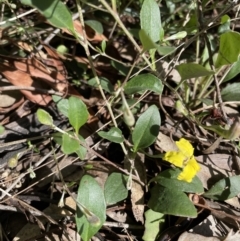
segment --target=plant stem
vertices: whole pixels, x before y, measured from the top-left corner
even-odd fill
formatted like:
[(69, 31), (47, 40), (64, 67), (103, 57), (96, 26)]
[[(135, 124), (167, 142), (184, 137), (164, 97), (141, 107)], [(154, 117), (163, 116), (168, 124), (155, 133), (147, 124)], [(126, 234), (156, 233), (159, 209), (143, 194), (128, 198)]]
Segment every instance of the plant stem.
[[(76, 37), (84, 48), (90, 65), (92, 71), (97, 83), (100, 93), (106, 104), (106, 106), (108, 110), (112, 120), (115, 127), (118, 127), (117, 123), (110, 104), (106, 97), (101, 85), (100, 81), (97, 74), (94, 66), (93, 63), (92, 57), (91, 57), (88, 45), (87, 37), (85, 29), (84, 21), (82, 11), (80, 4), (80, 0), (77, 0), (77, 4), (79, 15), (80, 20), (82, 27), (83, 33), (83, 37), (82, 41), (80, 40), (78, 36)], [(120, 144), (125, 155), (128, 153), (124, 143), (120, 143)]]
[(152, 70), (152, 65), (144, 53), (142, 53), (142, 50), (135, 40), (131, 34), (127, 29), (119, 17), (119, 16), (109, 5), (105, 0), (100, 0), (100, 1), (113, 17), (115, 20), (119, 25), (122, 29), (126, 35), (132, 43), (139, 53), (141, 53), (144, 60), (151, 68)]

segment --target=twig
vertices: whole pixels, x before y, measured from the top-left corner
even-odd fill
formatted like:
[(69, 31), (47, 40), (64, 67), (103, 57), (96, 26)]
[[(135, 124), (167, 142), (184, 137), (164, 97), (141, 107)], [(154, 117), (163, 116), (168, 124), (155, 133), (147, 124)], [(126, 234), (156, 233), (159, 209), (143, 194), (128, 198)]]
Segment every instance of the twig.
[(3, 86), (5, 87), (0, 87), (0, 92), (16, 90), (25, 90), (41, 92), (41, 93), (48, 94), (63, 96), (66, 94), (64, 93), (59, 92), (52, 90), (48, 90), (34, 87), (30, 86)]
[[(90, 66), (92, 70), (93, 74), (95, 78), (100, 91), (101, 95), (105, 102), (110, 115), (112, 120), (115, 127), (118, 127), (117, 123), (110, 104), (106, 97), (101, 85), (100, 81), (96, 72), (93, 62), (92, 57), (91, 57), (88, 45), (87, 36), (86, 34), (84, 21), (81, 7), (80, 2), (81, 1), (77, 0), (77, 2), (79, 14), (80, 21), (82, 25), (83, 34), (83, 38), (81, 39), (77, 36), (76, 36), (77, 38), (84, 48), (89, 61)], [(125, 155), (129, 154), (123, 142), (120, 144)]]
[[(5, 91), (20, 90), (26, 90), (30, 91), (39, 92), (44, 94), (53, 95), (62, 96), (66, 96), (66, 93), (58, 92), (54, 90), (48, 90), (40, 88), (38, 88), (30, 86), (3, 86), (5, 87), (0, 87), (0, 93)], [(91, 101), (87, 99), (85, 99), (82, 95), (81, 98), (86, 104), (90, 105), (91, 103)]]
[(8, 20), (0, 22), (0, 26), (5, 24), (10, 21), (14, 21), (19, 19), (25, 16), (30, 14), (31, 13), (36, 11), (36, 9), (32, 9), (24, 13), (18, 15), (12, 18), (9, 18)]
[(21, 200), (15, 197), (14, 197), (7, 192), (1, 188), (0, 187), (0, 191), (11, 198), (13, 198), (23, 206), (27, 207), (27, 208), (30, 213), (34, 213), (33, 212), (37, 215), (39, 216), (43, 216), (47, 218), (51, 223), (56, 224), (57, 224), (57, 222), (49, 216), (33, 207)]

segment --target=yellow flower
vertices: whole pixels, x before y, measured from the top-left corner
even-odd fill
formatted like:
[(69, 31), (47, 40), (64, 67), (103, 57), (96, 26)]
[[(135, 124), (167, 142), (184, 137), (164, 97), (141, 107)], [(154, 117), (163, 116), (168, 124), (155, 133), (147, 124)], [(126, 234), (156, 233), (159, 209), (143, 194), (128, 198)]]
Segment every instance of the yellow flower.
[(189, 141), (183, 138), (180, 139), (180, 140), (176, 142), (177, 148), (178, 146), (178, 151), (170, 151), (165, 153), (163, 157), (163, 160), (167, 161), (173, 164), (178, 167), (182, 168), (184, 170), (178, 175), (178, 180), (183, 180), (187, 182), (191, 182), (193, 178), (200, 169), (200, 167), (197, 162), (193, 155), (194, 149)]

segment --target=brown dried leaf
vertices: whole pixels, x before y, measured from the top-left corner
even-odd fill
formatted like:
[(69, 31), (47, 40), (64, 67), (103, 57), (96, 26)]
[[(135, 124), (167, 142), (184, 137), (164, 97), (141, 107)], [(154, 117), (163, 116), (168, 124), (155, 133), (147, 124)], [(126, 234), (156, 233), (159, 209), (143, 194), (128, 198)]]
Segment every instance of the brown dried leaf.
[[(141, 221), (139, 222), (144, 223), (144, 187), (134, 180), (132, 180), (131, 197), (132, 208), (133, 214), (136, 220), (137, 221)], [(144, 154), (137, 154), (134, 164), (135, 170), (140, 178), (142, 182), (146, 183), (146, 173), (144, 163), (144, 158), (145, 158)], [(129, 172), (131, 165), (128, 160), (127, 161), (125, 157), (124, 164), (124, 166)]]
[[(68, 84), (67, 83), (65, 76), (64, 76), (55, 68), (46, 67), (46, 66), (42, 64), (39, 60), (35, 58), (30, 58), (32, 59), (18, 59), (16, 60), (12, 59), (8, 59), (8, 63), (6, 60), (3, 64), (7, 67), (12, 67), (12, 69), (20, 70), (28, 74), (32, 77), (41, 79), (47, 83), (55, 90), (62, 92), (67, 89)], [(50, 62), (49, 60), (48, 63)]]
[(113, 211), (107, 210), (107, 216), (114, 220), (115, 221), (116, 221), (120, 223), (126, 223), (127, 221), (127, 213), (121, 210), (122, 211)]
[[(31, 77), (37, 78), (45, 82), (55, 90), (61, 92), (66, 92), (77, 97), (82, 98), (82, 96), (71, 86), (69, 84), (67, 80), (67, 72), (62, 60), (58, 53), (53, 49), (48, 46), (43, 45), (48, 54), (48, 58), (46, 59), (42, 58), (41, 61), (35, 57), (28, 59), (24, 58), (12, 57), (0, 55), (4, 60), (2, 64), (2, 70), (4, 71), (8, 70), (14, 72), (17, 70), (24, 72), (30, 76), (28, 77), (24, 77), (31, 80), (29, 84), (25, 84), (11, 81), (14, 85), (19, 86), (23, 85), (24, 86), (32, 86), (37, 87), (35, 83), (36, 81), (33, 82)], [(34, 100), (34, 98), (27, 96), (30, 100)], [(32, 102), (36, 102), (40, 100), (36, 100)], [(48, 103), (47, 99), (45, 102)]]
[(131, 194), (131, 198), (132, 208), (133, 214), (136, 220), (136, 221), (140, 221), (143, 225), (144, 221), (144, 216), (143, 218), (144, 210), (144, 191), (142, 186), (138, 183), (134, 181), (133, 181), (132, 185)]
[[(107, 41), (107, 38), (102, 34), (95, 32), (92, 28), (87, 25), (85, 25), (85, 29), (87, 37), (88, 40), (93, 43), (98, 43), (103, 41), (103, 40)], [(78, 33), (82, 36), (83, 35), (83, 31), (82, 26), (79, 20), (75, 20), (74, 23), (73, 21), (74, 27), (77, 33)], [(71, 35), (73, 34), (66, 29), (64, 29), (65, 32)]]
[[(11, 68), (0, 64), (0, 70), (2, 73), (13, 85), (18, 86), (24, 86), (28, 87), (32, 86), (34, 87), (41, 88), (41, 87), (38, 82), (34, 83), (32, 78), (26, 73), (19, 70), (14, 70)], [(51, 97), (47, 95), (42, 94), (38, 94), (30, 91), (25, 90), (21, 90), (21, 91), (26, 97), (27, 98), (33, 102), (45, 106), (43, 105), (47, 105), (51, 100)]]
[[(202, 183), (204, 188), (208, 189), (214, 184), (221, 179), (232, 175), (230, 171), (227, 170), (227, 163), (228, 159), (230, 156), (229, 155), (221, 154), (222, 155), (221, 159), (219, 154), (214, 154), (212, 155), (207, 155), (197, 156), (196, 159), (201, 167), (200, 171), (197, 174)], [(221, 167), (215, 165), (213, 159), (217, 161), (222, 162), (223, 166)], [(226, 164), (223, 164), (225, 160)]]
[(39, 227), (35, 224), (27, 223), (19, 232), (13, 240), (14, 241), (25, 240), (29, 240), (34, 237), (36, 237), (36, 236), (41, 234), (41, 231)]
[(156, 143), (157, 147), (161, 148), (164, 152), (173, 151), (177, 151), (178, 149), (175, 143), (176, 142), (173, 142), (171, 138), (168, 136), (160, 132), (159, 132)]
[(224, 241), (233, 241), (240, 240), (240, 233), (238, 230), (235, 234), (232, 229), (231, 231), (230, 229), (230, 231), (226, 237), (225, 237)]
[(185, 232), (179, 237), (178, 241), (189, 241), (187, 240), (191, 241), (189, 240), (194, 241), (203, 241), (201, 240), (210, 241), (221, 241), (221, 239), (214, 237), (207, 237), (197, 234), (190, 233), (186, 232)]
[[(13, 90), (9, 91), (3, 91), (0, 95), (0, 113), (6, 113), (12, 110), (13, 107), (13, 109), (18, 107), (23, 101), (23, 95), (17, 90)], [(0, 87), (4, 89), (4, 87), (9, 86), (9, 83), (5, 83), (2, 81), (0, 81)]]
[(48, 61), (44, 63), (48, 64), (47, 65), (55, 67), (64, 77), (65, 79), (67, 76), (67, 72), (62, 60), (62, 58), (66, 58), (62, 56), (56, 51), (52, 48), (46, 45), (43, 45), (44, 49), (46, 50), (49, 57), (48, 58), (43, 60), (44, 61)]
[[(16, 109), (24, 103), (24, 98), (22, 94), (19, 92), (20, 95), (22, 95), (21, 98), (21, 99), (16, 100), (15, 103), (14, 103), (10, 106), (7, 108), (6, 107), (2, 108), (1, 106), (0, 111), (1, 114), (6, 113), (8, 113), (13, 110)], [(1, 104), (2, 102), (6, 102), (5, 101), (4, 97), (5, 98), (6, 95), (3, 94), (3, 98), (4, 100), (3, 101), (1, 97), (0, 100)], [(0, 96), (2, 97), (2, 95)]]

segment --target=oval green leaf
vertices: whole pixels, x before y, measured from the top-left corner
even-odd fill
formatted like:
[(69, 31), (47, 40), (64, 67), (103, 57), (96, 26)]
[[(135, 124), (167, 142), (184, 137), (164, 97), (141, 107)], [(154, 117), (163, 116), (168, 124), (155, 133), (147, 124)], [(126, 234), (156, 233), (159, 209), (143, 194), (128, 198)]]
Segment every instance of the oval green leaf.
[(240, 83), (233, 83), (228, 85), (224, 88), (223, 89), (221, 92), (222, 98), (225, 101), (240, 101)]
[(124, 139), (122, 135), (122, 131), (119, 128), (113, 127), (107, 132), (101, 131), (97, 132), (99, 133), (97, 134), (103, 138), (116, 143), (121, 143), (125, 140)]
[(222, 179), (213, 185), (203, 196), (216, 200), (220, 200), (223, 201), (231, 198), (237, 196), (240, 192), (240, 184), (239, 186), (240, 180), (240, 176), (238, 175), (234, 176), (233, 176)]
[(68, 99), (65, 99), (60, 96), (54, 95), (52, 96), (53, 100), (57, 105), (58, 110), (65, 116), (68, 117), (69, 106)]
[(149, 181), (152, 182), (156, 182), (161, 185), (165, 187), (172, 187), (172, 186), (177, 188), (181, 191), (183, 192), (194, 193), (202, 194), (204, 192), (203, 185), (198, 177), (196, 175), (193, 179), (192, 182), (189, 183), (185, 181), (178, 180), (177, 178), (182, 171), (183, 170), (181, 170), (177, 168), (173, 168), (175, 169), (168, 169), (162, 172), (158, 175)]
[[(68, 141), (68, 137), (67, 139), (66, 136), (63, 142), (63, 136), (64, 134), (58, 132), (53, 134), (54, 141), (61, 146), (62, 146), (62, 149), (65, 154), (71, 154), (75, 152), (81, 160), (84, 160), (86, 156), (87, 152), (87, 149), (79, 143), (80, 142), (76, 140), (78, 144), (78, 148), (75, 146), (77, 146), (75, 141), (73, 141), (73, 145), (71, 146), (72, 140)], [(78, 135), (78, 137), (81, 143), (85, 144), (85, 140), (82, 136)], [(69, 134), (73, 135), (75, 133), (69, 132)], [(64, 142), (64, 146), (63, 148), (63, 144)]]
[(175, 47), (169, 46), (164, 46), (158, 45), (157, 48), (157, 53), (158, 51), (159, 55), (161, 55), (165, 56), (173, 53), (176, 49)]
[(112, 173), (107, 179), (105, 184), (104, 191), (106, 203), (108, 205), (114, 204), (125, 199), (126, 198), (128, 194), (128, 189), (127, 191), (126, 185), (128, 177), (127, 176), (120, 173)]
[(94, 20), (86, 20), (84, 23), (89, 26), (96, 32), (102, 34), (103, 32), (103, 27), (101, 23), (101, 22)]
[(171, 215), (186, 217), (190, 217), (194, 218), (197, 217), (197, 213), (196, 209), (193, 204), (189, 199), (186, 194), (179, 190), (179, 189), (172, 186), (168, 188), (162, 186), (158, 184), (151, 189), (151, 197), (148, 203), (148, 205), (153, 211)]
[(53, 126), (53, 121), (52, 117), (49, 113), (42, 109), (38, 109), (37, 112), (37, 117), (39, 121), (41, 124)]
[(202, 66), (202, 65), (194, 63), (188, 63), (186, 64), (181, 64), (177, 66), (176, 67), (181, 77), (181, 80), (191, 79), (192, 78), (196, 78), (204, 76), (206, 76), (214, 74), (214, 71), (209, 70)]
[(54, 26), (58, 28), (64, 28), (68, 29), (72, 32), (74, 32), (74, 30), (72, 18), (71, 14), (64, 3), (62, 1), (56, 0), (49, 0), (45, 1), (41, 0), (20, 0), (23, 4), (31, 6), (35, 8)]
[(146, 50), (155, 49), (157, 48), (157, 46), (147, 34), (145, 30), (143, 29), (142, 28), (139, 32), (139, 37), (141, 42), (143, 46), (143, 50), (148, 51)]
[(76, 220), (77, 228), (78, 232), (83, 240), (84, 241), (89, 241), (92, 236), (97, 233), (100, 228), (101, 228), (103, 224), (106, 219), (106, 207), (104, 195), (103, 191), (99, 185), (94, 178), (88, 175), (84, 175), (80, 182), (80, 183), (77, 196), (77, 201), (81, 204), (98, 218), (99, 222), (97, 224), (93, 225), (88, 221), (90, 219), (87, 219), (85, 214), (79, 209), (81, 208), (77, 208)]
[(5, 129), (1, 124), (0, 126), (0, 135), (2, 135), (4, 133)]
[(144, 234), (142, 238), (145, 241), (153, 241), (157, 240), (157, 237), (159, 233), (163, 230), (165, 222), (165, 215), (163, 214), (158, 212), (154, 212), (154, 211), (150, 209), (145, 212), (145, 222), (144, 226), (145, 226)]
[(220, 46), (217, 59), (215, 64), (216, 68), (218, 68), (224, 65), (228, 65), (233, 63), (237, 61), (240, 53), (240, 43), (239, 45), (240, 39), (240, 34), (237, 32), (230, 31), (223, 33), (220, 38)]
[(181, 39), (184, 38), (187, 36), (187, 32), (185, 31), (181, 31), (168, 37), (163, 40), (166, 41)]
[(152, 105), (140, 116), (135, 125), (135, 127), (132, 134), (133, 148), (133, 149), (135, 153), (138, 149), (147, 147), (151, 145), (155, 141), (157, 137), (159, 132), (160, 124), (161, 120), (158, 108), (154, 105)]
[(76, 133), (78, 133), (81, 126), (85, 124), (87, 122), (89, 114), (88, 113), (86, 105), (85, 105), (81, 99), (72, 96), (72, 97), (69, 98), (69, 110), (68, 115), (70, 124), (74, 127)]
[[(114, 88), (110, 81), (107, 78), (103, 77), (99, 77), (99, 79), (102, 89), (103, 89), (109, 93), (113, 93), (114, 92)], [(93, 78), (89, 80), (88, 83), (90, 85), (94, 87), (98, 88), (98, 84), (97, 83), (96, 78)]]
[(140, 15), (141, 29), (145, 30), (145, 31), (150, 38), (151, 38), (153, 42), (156, 42), (160, 40), (160, 33), (162, 25), (161, 24), (160, 8), (159, 7), (155, 0), (144, 0), (140, 13)]
[[(85, 147), (80, 144), (78, 149), (75, 151), (80, 159), (83, 160), (86, 158), (87, 150)], [(81, 142), (81, 143), (86, 144), (86, 141), (85, 140), (82, 136), (78, 135), (78, 137)]]
[(143, 91), (148, 90), (152, 91), (158, 94), (160, 94), (162, 93), (163, 87), (161, 80), (155, 76), (151, 74), (142, 74), (134, 77), (125, 85), (124, 90), (126, 94), (132, 94)]
[(228, 31), (231, 31), (231, 18), (227, 15), (225, 15), (221, 17), (221, 23), (219, 27), (218, 28), (218, 34), (221, 34)]
[(237, 62), (236, 62), (231, 66), (230, 70), (225, 77), (223, 81), (224, 82), (226, 82), (232, 79), (240, 73), (240, 57)]
[(76, 152), (79, 148), (80, 144), (78, 140), (71, 138), (69, 134), (73, 134), (74, 133), (65, 134), (67, 133), (63, 134), (62, 139), (62, 149), (63, 153), (68, 154), (66, 155)]

